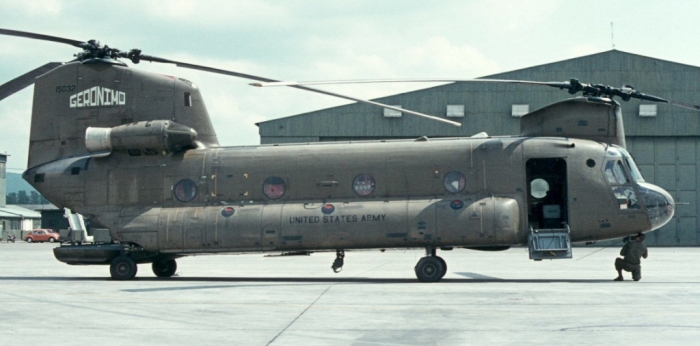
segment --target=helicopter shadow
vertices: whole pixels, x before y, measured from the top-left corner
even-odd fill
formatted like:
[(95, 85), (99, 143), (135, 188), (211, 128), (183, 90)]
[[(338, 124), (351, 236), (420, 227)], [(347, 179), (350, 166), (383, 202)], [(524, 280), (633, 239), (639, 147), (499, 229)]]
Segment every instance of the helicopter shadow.
[[(160, 282), (185, 283), (189, 282), (236, 283), (268, 283), (319, 284), (403, 284), (426, 285), (414, 278), (377, 278), (355, 277), (348, 278), (284, 277), (183, 277), (175, 276), (169, 278), (147, 277), (137, 277), (129, 281), (134, 283), (143, 282)], [(507, 283), (532, 283), (536, 284), (563, 283), (603, 283), (612, 282), (612, 280), (594, 279), (504, 279), (477, 275), (470, 273), (470, 277), (460, 278), (444, 278), (435, 284), (454, 284)], [(68, 282), (91, 281), (97, 282), (104, 281), (111, 281), (120, 282), (107, 277), (72, 277), (50, 276), (0, 276), (0, 281), (47, 281)], [(465, 273), (456, 273), (467, 277)]]

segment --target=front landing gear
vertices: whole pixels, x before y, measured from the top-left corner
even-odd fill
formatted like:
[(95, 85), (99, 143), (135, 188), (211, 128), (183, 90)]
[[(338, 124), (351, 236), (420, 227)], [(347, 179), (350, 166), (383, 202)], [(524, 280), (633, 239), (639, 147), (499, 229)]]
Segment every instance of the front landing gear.
[(427, 256), (420, 259), (415, 267), (415, 273), (420, 282), (436, 282), (443, 278), (447, 271), (447, 263), (440, 257), (436, 256), (436, 249), (432, 248), (427, 248), (426, 250)]

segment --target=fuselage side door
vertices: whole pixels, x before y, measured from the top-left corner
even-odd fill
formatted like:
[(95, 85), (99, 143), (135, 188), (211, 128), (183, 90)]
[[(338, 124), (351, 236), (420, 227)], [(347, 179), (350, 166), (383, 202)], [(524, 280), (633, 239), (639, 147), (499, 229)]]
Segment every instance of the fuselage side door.
[(568, 223), (567, 182), (567, 167), (565, 158), (531, 158), (526, 161), (526, 173), (528, 196), (528, 216), (529, 224), (532, 229), (560, 229), (565, 228)]

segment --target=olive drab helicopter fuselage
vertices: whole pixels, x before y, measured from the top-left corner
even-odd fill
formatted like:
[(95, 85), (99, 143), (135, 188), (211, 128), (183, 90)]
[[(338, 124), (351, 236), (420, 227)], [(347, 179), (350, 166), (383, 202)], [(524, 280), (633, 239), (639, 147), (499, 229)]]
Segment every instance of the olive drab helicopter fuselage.
[[(594, 242), (658, 229), (672, 219), (675, 202), (665, 190), (645, 182), (625, 147), (621, 111), (614, 92), (567, 99), (522, 116), (519, 136), (492, 137), (482, 133), (473, 137), (224, 147), (219, 144), (198, 87), (186, 80), (132, 69), (114, 58), (88, 57), (36, 72), (28, 167), (23, 177), (52, 203), (89, 219), (91, 227), (109, 229), (111, 242), (95, 244), (65, 243), (54, 249), (56, 258), (69, 264), (107, 264), (114, 279), (133, 279), (139, 263), (151, 263), (156, 276), (167, 277), (175, 274), (177, 257), (205, 253), (234, 253), (338, 251), (333, 270), (341, 269), (345, 249), (426, 248), (426, 256), (414, 267), (419, 281), (439, 281), (446, 273), (446, 262), (437, 255), (437, 249), (463, 248), (497, 250), (519, 245), (528, 246), (531, 259), (571, 258), (571, 242)], [(250, 78), (241, 74), (137, 55), (136, 59), (176, 63), (180, 66)], [(2, 30), (4, 34), (44, 39), (41, 35)], [(258, 81), (276, 82), (255, 76)]]

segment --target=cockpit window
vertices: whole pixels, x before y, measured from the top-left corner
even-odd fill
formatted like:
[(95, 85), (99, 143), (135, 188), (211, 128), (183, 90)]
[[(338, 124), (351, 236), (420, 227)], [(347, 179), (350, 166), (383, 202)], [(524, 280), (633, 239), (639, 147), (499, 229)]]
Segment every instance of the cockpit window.
[[(613, 193), (621, 210), (638, 209), (641, 207), (638, 200), (634, 186), (631, 181), (643, 181), (640, 173), (633, 160), (623, 148), (611, 147), (607, 149), (605, 161), (603, 167), (603, 171), (606, 178), (611, 187)], [(632, 177), (632, 180), (628, 174), (628, 172), (625, 168), (626, 164), (629, 169), (629, 173)]]
[(609, 183), (614, 184), (624, 184), (629, 183), (629, 179), (628, 179), (625, 171), (621, 161), (619, 160), (607, 160), (605, 163), (605, 169), (604, 173)]
[(644, 182), (644, 180), (635, 162), (629, 153), (625, 150), (620, 148), (621, 149), (618, 149), (621, 153), (625, 162), (629, 168), (633, 180), (637, 182)]

